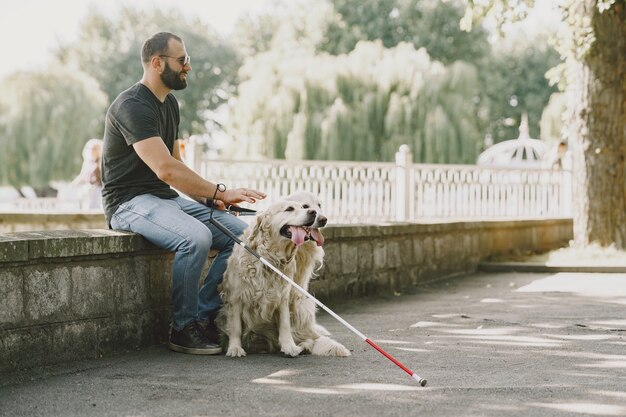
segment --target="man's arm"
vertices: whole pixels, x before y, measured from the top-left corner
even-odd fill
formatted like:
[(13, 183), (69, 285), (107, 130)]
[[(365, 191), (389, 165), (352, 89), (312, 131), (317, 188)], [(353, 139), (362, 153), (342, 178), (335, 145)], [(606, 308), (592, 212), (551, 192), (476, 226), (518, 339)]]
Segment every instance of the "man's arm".
[[(181, 139), (176, 140), (174, 145), (173, 150), (172, 156), (179, 161), (184, 162), (181, 156), (181, 150), (183, 146)], [(187, 195), (196, 201), (202, 204), (207, 205), (211, 198), (201, 196), (197, 195)], [(221, 210), (225, 210), (226, 208), (225, 204), (220, 200), (213, 200), (213, 205), (216, 209)]]
[(255, 190), (241, 188), (237, 189), (228, 189), (224, 192), (217, 190), (217, 185), (205, 180), (188, 167), (181, 161), (177, 142), (174, 148), (174, 156), (170, 154), (168, 149), (160, 137), (156, 136), (135, 143), (132, 145), (138, 155), (159, 178), (172, 187), (190, 196), (211, 198), (215, 195), (217, 199), (222, 201), (226, 204), (235, 204), (243, 202), (253, 203), (258, 199), (265, 199), (265, 194)]

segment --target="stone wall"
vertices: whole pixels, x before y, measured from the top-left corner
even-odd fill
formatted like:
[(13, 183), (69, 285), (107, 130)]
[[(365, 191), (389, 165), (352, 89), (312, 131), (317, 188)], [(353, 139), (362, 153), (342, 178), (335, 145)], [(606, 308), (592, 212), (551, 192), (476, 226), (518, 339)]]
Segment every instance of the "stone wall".
[(326, 228), (325, 265), (311, 285), (311, 291), (320, 299), (341, 299), (369, 295), (384, 292), (413, 292), (420, 284), (453, 275), (461, 275), (475, 272), (480, 261), (492, 255), (518, 250), (546, 251), (555, 248), (566, 246), (573, 236), (571, 218), (550, 220), (460, 222), (428, 224), (402, 224), (339, 226)]
[[(137, 235), (107, 230), (67, 230), (0, 234), (0, 371), (13, 370), (84, 358), (95, 358), (115, 352), (159, 343), (166, 340), (169, 328), (172, 254), (156, 248)], [(565, 245), (572, 236), (572, 222), (568, 219), (555, 220), (494, 222), (466, 222), (431, 224), (402, 224), (334, 226), (326, 228), (326, 261), (319, 277), (312, 282), (311, 291), (322, 301), (393, 292), (416, 291), (421, 283), (449, 276), (475, 272), (479, 261), (490, 255), (515, 249), (546, 250)]]
[(172, 254), (154, 247), (138, 235), (104, 230), (28, 232), (0, 235), (0, 343), (0, 370), (17, 369), (73, 360), (79, 358), (95, 358), (114, 352), (159, 343), (166, 339), (170, 310), (171, 270)]

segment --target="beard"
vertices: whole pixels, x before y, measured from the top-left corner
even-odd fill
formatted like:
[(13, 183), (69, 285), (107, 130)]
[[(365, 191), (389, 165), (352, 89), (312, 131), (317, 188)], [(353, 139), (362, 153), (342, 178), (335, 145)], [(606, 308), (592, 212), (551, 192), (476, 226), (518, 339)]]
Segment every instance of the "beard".
[(169, 67), (167, 61), (165, 64), (165, 68), (163, 72), (160, 76), (161, 80), (166, 87), (173, 90), (181, 90), (186, 88), (187, 84), (186, 79), (182, 79), (180, 75), (183, 72), (177, 72), (173, 70)]

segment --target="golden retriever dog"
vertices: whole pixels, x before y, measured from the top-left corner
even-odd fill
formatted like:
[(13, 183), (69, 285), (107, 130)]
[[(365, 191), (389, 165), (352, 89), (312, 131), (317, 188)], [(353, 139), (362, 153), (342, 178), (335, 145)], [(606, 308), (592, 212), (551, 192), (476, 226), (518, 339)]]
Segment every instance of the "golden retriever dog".
[[(266, 266), (240, 245), (236, 245), (231, 256), (220, 288), (223, 304), (217, 320), (218, 325), (228, 338), (227, 357), (243, 357), (247, 352), (280, 351), (290, 356), (296, 356), (305, 351), (318, 355), (333, 356), (347, 356), (351, 353), (339, 343), (329, 338), (329, 333), (315, 322), (315, 303)], [(327, 222), (314, 195), (307, 193), (297, 193), (271, 205), (268, 209), (258, 215), (255, 224), (246, 230), (242, 238), (246, 245), (307, 290), (315, 269), (322, 265), (324, 253), (322, 247), (324, 240), (320, 230)]]

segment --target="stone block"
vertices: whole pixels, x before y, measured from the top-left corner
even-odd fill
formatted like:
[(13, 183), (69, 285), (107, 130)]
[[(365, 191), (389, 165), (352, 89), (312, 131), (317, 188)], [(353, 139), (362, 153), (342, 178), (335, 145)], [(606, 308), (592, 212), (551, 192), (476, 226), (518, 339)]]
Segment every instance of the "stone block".
[(135, 311), (139, 311), (148, 307), (148, 303), (149, 297), (148, 293), (149, 287), (149, 261), (144, 257), (136, 257), (117, 263), (112, 267), (113, 273), (115, 300), (116, 300), (115, 311), (118, 313), (123, 313)]
[(387, 268), (387, 257), (386, 242), (378, 242), (374, 243), (373, 247), (374, 263), (374, 270), (381, 270)]
[(65, 362), (80, 359), (93, 359), (99, 356), (96, 349), (97, 343), (97, 320), (85, 320), (83, 321), (77, 321), (60, 323), (51, 328), (51, 345), (50, 354), (53, 355), (54, 362)]
[(354, 276), (346, 280), (344, 280), (345, 296), (349, 297), (350, 298), (355, 297), (359, 290), (359, 281), (361, 277), (362, 276)]
[(118, 352), (124, 350), (134, 350), (142, 347), (149, 346), (167, 339), (169, 332), (169, 314), (167, 310), (147, 310), (143, 311), (120, 314), (115, 321), (110, 321), (105, 325), (101, 326), (98, 336), (98, 351), (103, 354), (113, 352)]
[(52, 264), (49, 266), (37, 266), (25, 268), (24, 273), (24, 282), (25, 316), (34, 322), (48, 322), (65, 320), (71, 318), (70, 299), (71, 301), (71, 281), (69, 266)]
[(23, 288), (22, 272), (16, 268), (8, 268), (6, 269), (0, 269), (0, 328), (9, 328), (18, 326), (24, 321)]
[(343, 299), (345, 292), (345, 287), (346, 285), (345, 280), (340, 278), (336, 278), (328, 280), (328, 297), (331, 299)]
[[(167, 256), (151, 257), (149, 261), (149, 288), (150, 304), (153, 309), (160, 306), (166, 306), (171, 304), (173, 258), (173, 254), (168, 254)], [(204, 279), (204, 275), (200, 277), (200, 284)]]
[(311, 282), (309, 288), (309, 292), (313, 295), (320, 300), (327, 299), (329, 298), (329, 282), (333, 277), (329, 274), (324, 275), (323, 279), (316, 279)]
[(424, 248), (423, 235), (412, 236), (412, 242), (411, 246), (412, 252), (411, 256), (412, 260), (412, 265), (416, 265), (421, 266), (424, 261)]
[(4, 263), (26, 261), (29, 255), (29, 241), (19, 237), (11, 237), (7, 235), (0, 235), (0, 263)]
[(342, 253), (341, 262), (341, 272), (344, 274), (352, 274), (357, 272), (358, 266), (358, 252), (357, 247), (349, 243), (341, 243), (341, 255)]
[(432, 270), (436, 268), (435, 255), (435, 247), (434, 238), (430, 236), (425, 236), (423, 239), (422, 249), (423, 247), (423, 269), (427, 271)]
[(371, 271), (374, 262), (373, 247), (372, 243), (369, 240), (364, 242), (354, 242), (353, 244), (357, 249), (358, 257), (357, 272), (362, 273)]
[(399, 255), (400, 263), (405, 266), (414, 265), (418, 262), (414, 259), (413, 240), (410, 235), (399, 236), (398, 242), (399, 250)]
[(38, 326), (24, 328), (11, 330), (0, 332), (0, 370), (5, 371), (14, 371), (20, 369), (24, 369), (54, 363), (54, 357), (51, 353), (50, 347), (52, 342), (50, 327)]
[(396, 240), (392, 240), (387, 243), (387, 267), (392, 268), (398, 268), (402, 263), (408, 261), (402, 259), (400, 246), (400, 242)]
[(109, 263), (105, 261), (99, 261), (94, 264), (82, 266), (76, 266), (71, 269), (72, 293), (71, 306), (76, 318), (93, 318), (105, 316), (113, 314), (115, 309), (114, 282), (112, 271), (108, 268)]
[(341, 266), (342, 258), (341, 245), (338, 243), (331, 243), (333, 242), (325, 244), (324, 248), (325, 252), (324, 265), (323, 269), (321, 272), (325, 275), (329, 273), (332, 274), (337, 274), (341, 273)]

